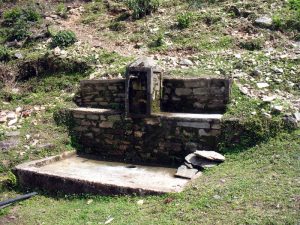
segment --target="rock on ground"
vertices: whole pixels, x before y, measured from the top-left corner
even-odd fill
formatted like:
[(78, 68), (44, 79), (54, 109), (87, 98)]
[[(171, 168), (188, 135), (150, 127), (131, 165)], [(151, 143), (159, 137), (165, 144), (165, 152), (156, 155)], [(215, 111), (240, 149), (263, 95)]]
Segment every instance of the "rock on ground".
[(225, 161), (225, 157), (219, 153), (218, 153), (214, 151), (197, 151), (193, 153), (195, 154), (195, 155), (200, 157), (206, 159), (213, 161), (219, 162), (223, 162)]
[(192, 179), (198, 172), (198, 170), (197, 169), (193, 169), (186, 167), (188, 166), (182, 165), (177, 169), (177, 171), (175, 175), (177, 177), (185, 178), (188, 179)]

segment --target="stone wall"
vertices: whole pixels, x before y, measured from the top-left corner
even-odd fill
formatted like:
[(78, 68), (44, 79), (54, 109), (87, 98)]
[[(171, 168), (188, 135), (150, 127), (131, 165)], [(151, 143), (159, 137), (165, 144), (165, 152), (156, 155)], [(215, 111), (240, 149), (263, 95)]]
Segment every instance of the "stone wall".
[(165, 78), (163, 81), (162, 107), (162, 111), (169, 112), (201, 113), (220, 113), (226, 111), (226, 105), (229, 101), (231, 81), (227, 79), (207, 78), (185, 79), (181, 79)]
[(108, 109), (116, 109), (120, 110), (125, 108), (125, 79), (112, 79), (108, 80), (85, 80), (81, 81), (80, 86), (80, 91), (75, 99), (76, 104), (81, 107), (101, 108)]
[(98, 154), (103, 159), (115, 161), (121, 161), (146, 164), (179, 165), (184, 159), (184, 158), (190, 151), (198, 149), (216, 149), (217, 137), (220, 133), (220, 123), (221, 115), (210, 115), (206, 117), (190, 114), (156, 114), (148, 118), (125, 118), (123, 114), (112, 110), (79, 108), (70, 110), (73, 120), (73, 125), (72, 132), (81, 147), (84, 153)]

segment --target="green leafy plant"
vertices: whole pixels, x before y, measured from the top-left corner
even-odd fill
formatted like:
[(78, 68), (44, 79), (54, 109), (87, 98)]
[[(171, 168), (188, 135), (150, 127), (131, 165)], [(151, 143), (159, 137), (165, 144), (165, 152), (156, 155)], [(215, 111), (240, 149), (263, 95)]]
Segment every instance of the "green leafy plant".
[(8, 31), (8, 35), (7, 40), (9, 41), (13, 41), (15, 40), (20, 41), (25, 39), (30, 36), (29, 25), (23, 20), (18, 20), (10, 30)]
[(60, 47), (67, 47), (73, 45), (77, 40), (76, 36), (74, 32), (69, 30), (63, 30), (65, 31), (60, 31), (55, 35), (53, 36), (52, 41), (50, 44), (51, 48)]
[(290, 9), (299, 11), (300, 9), (300, 0), (289, 0), (289, 3), (288, 1)]
[(183, 29), (188, 28), (190, 26), (192, 19), (193, 14), (188, 12), (186, 13), (181, 13), (181, 14), (177, 16), (177, 24), (178, 28)]
[(65, 19), (68, 17), (67, 13), (67, 9), (63, 3), (61, 3), (57, 5), (56, 12), (59, 16)]
[(33, 6), (28, 6), (24, 8), (23, 9), (19, 7), (15, 7), (11, 9), (4, 12), (3, 17), (4, 20), (3, 23), (8, 26), (13, 25), (17, 23), (21, 20), (26, 23), (30, 22), (34, 23), (39, 21), (41, 18), (41, 16), (37, 9)]
[(10, 53), (7, 47), (3, 46), (0, 46), (0, 61), (9, 61), (10, 59)]
[(124, 31), (126, 28), (125, 24), (121, 22), (117, 21), (112, 22), (109, 26), (109, 29), (113, 31)]
[(251, 40), (243, 41), (239, 44), (241, 48), (251, 51), (260, 50), (263, 48), (263, 40), (259, 39), (253, 39)]
[(164, 35), (165, 34), (161, 33), (159, 35), (155, 37), (155, 38), (149, 45), (150, 48), (158, 48), (164, 46), (165, 42), (164, 39)]
[(160, 1), (158, 0), (127, 0), (126, 3), (129, 9), (133, 11), (132, 17), (135, 19), (139, 19), (145, 17), (146, 15), (150, 15), (158, 9), (160, 5)]

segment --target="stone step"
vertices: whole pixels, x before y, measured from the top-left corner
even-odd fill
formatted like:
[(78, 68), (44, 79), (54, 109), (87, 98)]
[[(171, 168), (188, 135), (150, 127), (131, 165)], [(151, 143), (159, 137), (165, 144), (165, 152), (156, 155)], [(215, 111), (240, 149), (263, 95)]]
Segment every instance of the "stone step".
[(49, 192), (56, 192), (58, 191), (66, 193), (89, 193), (110, 195), (131, 194), (143, 195), (148, 194), (160, 194), (174, 192), (181, 192), (188, 183), (188, 180), (174, 177), (177, 169), (166, 167), (155, 167), (103, 161), (97, 160), (97, 156), (90, 156), (78, 155), (74, 152), (67, 152), (60, 155), (46, 158), (41, 160), (33, 161), (19, 165), (14, 169), (22, 186), (28, 188), (39, 188)]

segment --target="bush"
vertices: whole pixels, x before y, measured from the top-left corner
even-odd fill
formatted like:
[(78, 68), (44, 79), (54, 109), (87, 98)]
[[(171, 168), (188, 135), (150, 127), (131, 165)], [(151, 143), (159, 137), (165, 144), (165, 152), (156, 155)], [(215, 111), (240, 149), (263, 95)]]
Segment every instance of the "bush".
[(60, 47), (67, 47), (72, 45), (77, 41), (75, 33), (72, 31), (67, 30), (65, 31), (60, 31), (55, 35), (53, 36), (51, 44), (50, 43), (51, 48)]
[(192, 13), (183, 13), (179, 15), (178, 14), (177, 20), (177, 24), (178, 28), (183, 29), (184, 29), (189, 27), (192, 20)]
[(56, 9), (57, 16), (58, 14), (61, 18), (66, 19), (67, 19), (68, 15), (67, 14), (67, 9), (63, 3), (59, 3)]
[(260, 50), (263, 48), (263, 40), (259, 39), (254, 39), (252, 40), (248, 40), (244, 42), (240, 42), (240, 47), (247, 50), (251, 51)]
[(164, 46), (165, 42), (164, 40), (164, 36), (161, 32), (149, 45), (150, 48), (158, 48)]
[(15, 40), (20, 41), (25, 39), (30, 36), (29, 26), (26, 22), (22, 20), (18, 20), (14, 25), (8, 32), (7, 42), (8, 41), (13, 41)]
[(300, 0), (289, 0), (289, 3), (288, 1), (290, 9), (298, 11), (300, 10)]
[(4, 46), (0, 46), (0, 61), (9, 61), (10, 59), (10, 54), (8, 49)]
[(129, 9), (134, 11), (132, 15), (134, 19), (139, 19), (145, 17), (146, 15), (150, 15), (157, 10), (160, 4), (160, 1), (158, 0), (127, 0), (126, 3)]
[(123, 31), (127, 28), (126, 27), (124, 23), (120, 22), (116, 21), (118, 22), (113, 22), (109, 25), (109, 29), (113, 31)]
[(22, 9), (19, 7), (15, 7), (9, 10), (5, 11), (3, 16), (4, 20), (4, 24), (9, 26), (17, 23), (21, 20), (26, 23), (31, 22), (37, 22), (39, 21), (41, 17), (40, 13), (36, 10), (36, 8), (32, 6), (25, 7), (27, 8)]

